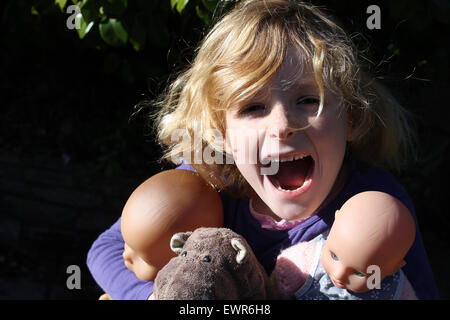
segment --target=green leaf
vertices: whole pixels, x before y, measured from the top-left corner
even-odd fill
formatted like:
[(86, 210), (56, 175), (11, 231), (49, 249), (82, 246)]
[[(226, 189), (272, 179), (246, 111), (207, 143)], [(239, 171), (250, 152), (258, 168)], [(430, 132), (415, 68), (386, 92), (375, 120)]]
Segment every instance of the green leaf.
[(39, 15), (39, 13), (37, 9), (36, 10), (35, 6), (32, 6), (31, 9), (31, 14), (34, 15)]
[(189, 1), (190, 0), (171, 0), (171, 8), (174, 9), (175, 9), (181, 14), (184, 9), (185, 8)]
[(128, 38), (128, 34), (124, 27), (120, 21), (114, 18), (106, 19), (106, 22), (99, 24), (99, 31), (102, 38), (108, 45), (115, 47), (123, 46), (127, 44)]
[(67, 0), (55, 0), (55, 4), (59, 6), (62, 12), (64, 11), (64, 8), (67, 2)]
[(86, 22), (88, 23), (96, 20), (99, 16), (100, 3), (97, 1), (93, 1), (85, 0), (81, 3), (80, 8), (80, 10)]
[(90, 21), (92, 22), (87, 23), (83, 16), (84, 15), (78, 14), (75, 18), (75, 23), (78, 24), (78, 22), (80, 26), (81, 27), (76, 29), (79, 37), (82, 40), (91, 29), (94, 24), (94, 22)]
[(199, 6), (197, 4), (196, 9), (197, 15), (205, 24), (209, 25), (210, 23), (210, 16), (208, 12), (203, 9)]

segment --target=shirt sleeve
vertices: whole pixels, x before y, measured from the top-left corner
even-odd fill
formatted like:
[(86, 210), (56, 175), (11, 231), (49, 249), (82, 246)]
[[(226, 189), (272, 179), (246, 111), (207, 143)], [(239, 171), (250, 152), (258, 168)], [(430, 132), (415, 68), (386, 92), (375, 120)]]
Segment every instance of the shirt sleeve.
[(151, 294), (153, 290), (153, 282), (144, 281), (137, 279), (134, 273), (126, 268), (122, 255), (124, 248), (124, 241), (121, 233), (120, 224), (120, 218), (111, 227), (100, 235), (90, 248), (87, 258), (87, 265), (94, 279), (103, 290), (110, 295), (111, 299), (116, 300), (146, 300)]

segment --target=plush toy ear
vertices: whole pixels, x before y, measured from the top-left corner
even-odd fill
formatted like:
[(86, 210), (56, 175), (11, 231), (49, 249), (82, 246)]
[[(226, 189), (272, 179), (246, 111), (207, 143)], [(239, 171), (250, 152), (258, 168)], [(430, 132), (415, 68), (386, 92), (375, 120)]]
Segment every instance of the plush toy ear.
[(247, 249), (242, 241), (238, 238), (233, 238), (232, 240), (231, 238), (231, 243), (232, 247), (236, 250), (236, 262), (239, 264), (243, 263), (244, 259), (246, 258), (248, 253)]
[(186, 241), (192, 233), (193, 232), (181, 232), (173, 235), (170, 241), (170, 247), (175, 253), (179, 254), (181, 253), (183, 248)]

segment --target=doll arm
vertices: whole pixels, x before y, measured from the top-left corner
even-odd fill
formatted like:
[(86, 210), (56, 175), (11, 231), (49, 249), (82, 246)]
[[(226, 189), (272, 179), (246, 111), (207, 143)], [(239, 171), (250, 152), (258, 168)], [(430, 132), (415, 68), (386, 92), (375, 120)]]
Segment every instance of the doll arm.
[(277, 258), (274, 274), (275, 280), (278, 286), (280, 294), (284, 298), (293, 298), (296, 291), (298, 291), (307, 279), (313, 263), (317, 242), (301, 242), (283, 250)]
[(142, 281), (136, 278), (135, 274), (126, 268), (122, 255), (124, 248), (124, 242), (120, 228), (120, 218), (113, 226), (101, 234), (93, 244), (88, 252), (87, 261), (87, 265), (93, 277), (99, 286), (114, 300), (145, 300), (151, 295), (153, 288), (153, 282)]

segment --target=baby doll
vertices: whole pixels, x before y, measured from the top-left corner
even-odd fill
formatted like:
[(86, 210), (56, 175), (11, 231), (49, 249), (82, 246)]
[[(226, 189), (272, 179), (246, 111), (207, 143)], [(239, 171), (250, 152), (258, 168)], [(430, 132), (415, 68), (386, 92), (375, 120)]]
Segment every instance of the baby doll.
[(415, 238), (415, 222), (405, 206), (400, 201), (386, 193), (370, 191), (360, 193), (347, 200), (340, 210), (336, 211), (334, 223), (326, 239), (320, 236), (309, 242), (301, 242), (281, 252), (277, 259), (276, 267), (273, 274), (278, 284), (280, 292), (284, 298), (311, 299), (417, 299), (411, 285), (400, 268), (405, 265), (404, 258)]
[[(125, 205), (121, 219), (121, 229), (125, 244), (123, 254), (124, 261), (127, 268), (133, 271), (138, 279), (152, 282), (161, 268), (168, 263), (170, 259), (177, 255), (170, 249), (170, 240), (173, 234), (202, 227), (223, 227), (223, 211), (221, 199), (217, 192), (202, 178), (196, 173), (188, 170), (167, 170), (153, 176), (140, 185), (132, 194)], [(108, 300), (109, 296), (105, 294), (100, 297), (101, 300)]]

